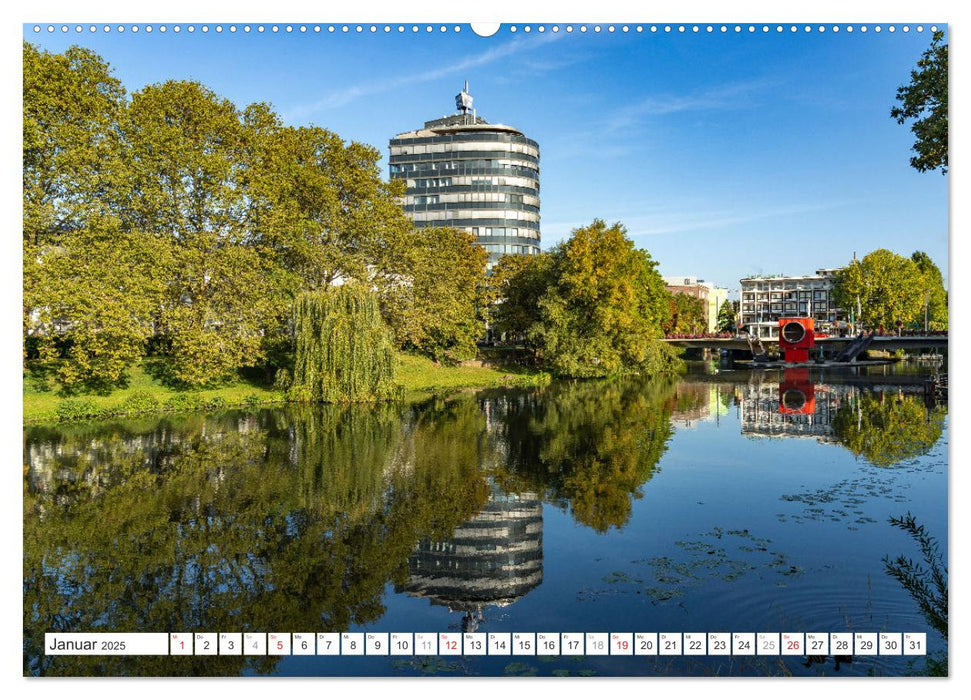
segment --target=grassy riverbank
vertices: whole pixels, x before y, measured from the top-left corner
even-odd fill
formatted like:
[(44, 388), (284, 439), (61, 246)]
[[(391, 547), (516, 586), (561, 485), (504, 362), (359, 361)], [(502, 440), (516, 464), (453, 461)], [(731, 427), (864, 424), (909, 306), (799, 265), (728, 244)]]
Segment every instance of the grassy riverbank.
[[(34, 423), (91, 419), (169, 411), (211, 410), (220, 408), (284, 403), (284, 394), (266, 385), (241, 379), (210, 389), (183, 391), (166, 386), (140, 365), (132, 368), (127, 387), (116, 389), (107, 394), (81, 394), (65, 397), (56, 382), (28, 371), (24, 372), (23, 423)], [(507, 386), (527, 386), (547, 383), (549, 378), (547, 374), (517, 366), (442, 366), (422, 357), (400, 354), (397, 377), (407, 393), (452, 391), (462, 389)]]

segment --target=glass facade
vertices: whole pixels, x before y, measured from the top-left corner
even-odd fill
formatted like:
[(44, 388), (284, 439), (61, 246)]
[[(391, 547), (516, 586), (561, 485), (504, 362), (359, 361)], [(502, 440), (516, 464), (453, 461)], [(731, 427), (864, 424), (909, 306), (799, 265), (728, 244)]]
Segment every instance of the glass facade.
[(451, 226), (469, 231), (488, 252), (490, 267), (506, 254), (536, 254), (540, 252), (539, 145), (511, 127), (491, 124), (469, 114), (460, 114), (426, 123), (424, 129), (398, 135), (390, 141), (390, 178), (405, 181), (406, 189), (402, 206), (416, 226)]

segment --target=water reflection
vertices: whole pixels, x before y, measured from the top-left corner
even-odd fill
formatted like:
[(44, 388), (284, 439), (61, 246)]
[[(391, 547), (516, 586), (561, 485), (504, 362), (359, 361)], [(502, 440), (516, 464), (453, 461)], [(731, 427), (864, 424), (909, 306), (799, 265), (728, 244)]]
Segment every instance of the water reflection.
[(25, 672), (31, 674), (156, 674), (269, 672), (277, 661), (272, 658), (194, 658), (44, 657), (40, 648), (46, 631), (344, 630), (383, 617), (385, 584), (408, 579), (407, 561), (417, 540), (446, 536), (486, 504), (489, 488), (480, 471), (488, 449), (473, 438), (483, 419), (473, 405), (458, 404), (407, 409), (311, 409), (159, 420), (154, 426), (123, 424), (27, 431), (24, 552)]
[(505, 452), (493, 475), (507, 492), (535, 492), (542, 499), (569, 510), (576, 521), (600, 532), (625, 525), (630, 518), (632, 501), (642, 497), (642, 488), (654, 475), (672, 434), (671, 417), (676, 397), (676, 382), (627, 379), (611, 382), (578, 382), (555, 385), (541, 392), (525, 393), (496, 400), (490, 408), (492, 432)]
[(474, 631), (485, 621), (485, 611), (489, 606), (504, 607), (516, 601), (542, 583), (543, 571), (542, 528), (542, 504), (534, 493), (504, 494), (495, 488), (490, 492), (488, 504), (472, 518), (458, 526), (447, 540), (422, 540), (409, 558), (409, 580), (400, 589), (411, 595), (429, 599), (432, 604), (445, 606), (451, 611), (462, 611), (462, 631)]
[[(489, 607), (529, 601), (544, 579), (544, 504), (560, 509), (585, 528), (599, 534), (607, 552), (618, 529), (630, 537), (636, 502), (658, 475), (675, 432), (716, 424), (704, 439), (716, 451), (742, 436), (808, 437), (882, 467), (925, 455), (942, 435), (946, 407), (925, 404), (918, 381), (740, 373), (695, 380), (564, 382), (539, 389), (469, 393), (402, 406), (309, 407), (28, 428), (24, 432), (24, 671), (44, 675), (167, 675), (272, 673), (280, 661), (274, 657), (45, 657), (41, 652), (44, 631), (341, 631), (375, 623), (387, 613), (388, 587), (463, 614), (463, 629), (473, 629), (489, 619)], [(725, 530), (726, 536), (744, 537), (739, 556), (755, 560), (764, 548), (778, 570), (791, 573), (796, 567), (741, 528)], [(705, 566), (719, 565), (718, 543), (672, 534), (674, 545), (689, 547)], [(671, 562), (670, 572), (690, 578), (698, 573)], [(664, 517), (643, 530), (662, 532)], [(686, 487), (687, 504), (700, 508)], [(731, 584), (734, 568), (719, 579)]]
[(741, 386), (741, 428), (744, 435), (771, 437), (811, 437), (818, 441), (838, 444), (877, 466), (892, 466), (926, 453), (940, 440), (947, 408), (927, 397), (923, 382), (892, 383), (855, 378), (837, 377), (827, 381), (816, 381), (809, 369), (785, 370), (781, 377), (759, 376)]

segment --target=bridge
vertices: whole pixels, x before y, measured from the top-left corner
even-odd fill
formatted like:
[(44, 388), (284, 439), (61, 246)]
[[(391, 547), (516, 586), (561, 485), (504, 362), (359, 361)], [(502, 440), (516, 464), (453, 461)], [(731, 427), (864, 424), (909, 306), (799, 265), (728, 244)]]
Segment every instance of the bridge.
[[(946, 349), (948, 345), (948, 335), (907, 336), (885, 335), (874, 337), (870, 345), (871, 349), (891, 351), (901, 349), (909, 350), (916, 349)], [(707, 349), (750, 350), (748, 338), (741, 336), (728, 338), (664, 338), (663, 341), (675, 347)], [(822, 346), (826, 352), (832, 351), (837, 352), (856, 339), (855, 335), (850, 337), (822, 337), (815, 340), (817, 346)], [(778, 339), (762, 339), (764, 346), (778, 346)]]

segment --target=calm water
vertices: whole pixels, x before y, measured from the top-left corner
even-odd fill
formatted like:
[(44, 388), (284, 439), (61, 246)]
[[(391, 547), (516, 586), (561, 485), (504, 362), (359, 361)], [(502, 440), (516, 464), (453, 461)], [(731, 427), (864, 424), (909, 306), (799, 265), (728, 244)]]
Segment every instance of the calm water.
[(871, 376), (727, 371), (672, 380), (563, 383), (539, 390), (466, 393), (399, 406), (251, 410), (24, 429), (24, 673), (32, 675), (291, 675), (537, 674), (542, 675), (894, 675), (924, 672), (925, 659), (891, 657), (746, 659), (719, 657), (477, 657), (424, 659), (296, 657), (44, 657), (40, 651), (45, 631), (561, 631), (926, 631), (932, 660), (946, 658), (946, 642), (905, 586), (888, 572), (884, 557), (924, 560), (913, 538), (888, 520), (910, 512), (947, 552), (947, 408), (926, 403), (920, 378), (897, 372)]

